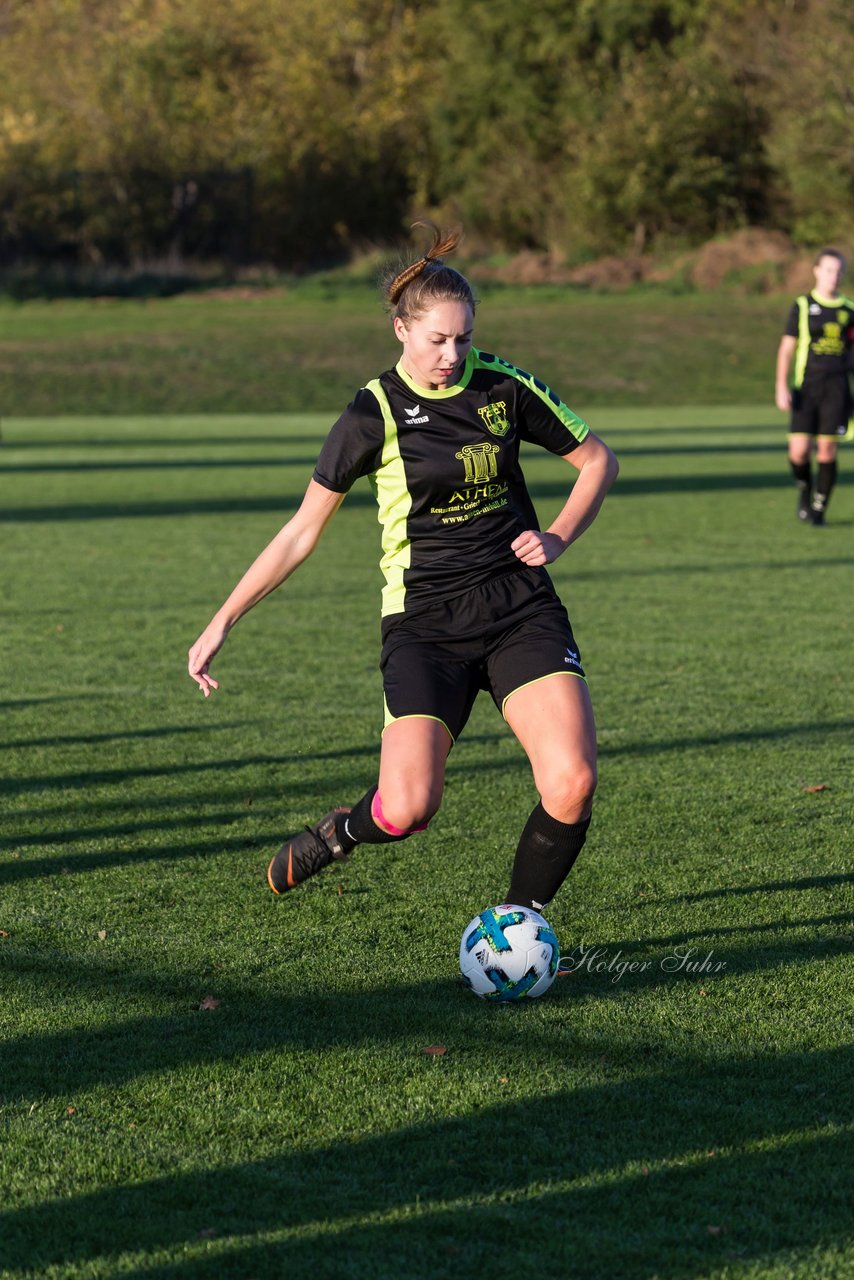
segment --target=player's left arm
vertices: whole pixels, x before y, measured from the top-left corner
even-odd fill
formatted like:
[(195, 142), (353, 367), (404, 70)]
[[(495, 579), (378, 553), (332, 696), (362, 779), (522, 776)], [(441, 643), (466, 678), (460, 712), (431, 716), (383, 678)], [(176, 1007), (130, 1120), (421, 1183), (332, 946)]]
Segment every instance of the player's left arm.
[(594, 432), (588, 432), (581, 444), (562, 457), (576, 469), (578, 474), (565, 505), (546, 531), (526, 530), (512, 542), (511, 548), (519, 559), (527, 565), (538, 566), (551, 563), (587, 529), (596, 517), (607, 493), (619, 473), (619, 464), (612, 450)]

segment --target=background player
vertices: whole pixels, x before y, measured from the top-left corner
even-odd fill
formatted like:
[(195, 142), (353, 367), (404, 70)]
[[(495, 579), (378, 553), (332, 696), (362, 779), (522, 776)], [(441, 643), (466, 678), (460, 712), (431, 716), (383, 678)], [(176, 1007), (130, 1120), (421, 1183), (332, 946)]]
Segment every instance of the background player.
[[(467, 720), (479, 689), (488, 690), (529, 757), (540, 798), (520, 837), (506, 901), (541, 908), (550, 902), (584, 845), (596, 782), (596, 739), (590, 698), (569, 620), (545, 569), (592, 523), (618, 470), (613, 453), (545, 384), (511, 363), (472, 347), (475, 300), (465, 276), (445, 266), (441, 257), (457, 245), (459, 234), (443, 237), (436, 231), (427, 254), (388, 277), (384, 291), (402, 353), (398, 364), (360, 390), (326, 439), (300, 508), (256, 560), (189, 652), (188, 671), (207, 697), (218, 686), (208, 669), (234, 623), (305, 561), (356, 479), (369, 476), (379, 507), (383, 550), (382, 667), (386, 708), (378, 781), (351, 809), (337, 809), (284, 844), (267, 869), (270, 888), (279, 895), (361, 844), (394, 842), (424, 829), (440, 805), (448, 753)], [(577, 475), (567, 501), (547, 530), (541, 532), (519, 463), (520, 441), (535, 442), (571, 464)]]
[[(783, 412), (791, 411), (788, 456), (799, 491), (798, 518), (821, 526), (837, 476), (837, 442), (846, 435), (851, 414), (851, 395), (848, 378), (849, 362), (854, 340), (854, 302), (838, 293), (845, 266), (844, 256), (835, 249), (823, 249), (817, 256), (814, 267), (815, 286), (809, 294), (798, 297), (793, 303), (776, 358), (776, 405)], [(813, 488), (811, 465), (813, 443), (817, 459), (817, 477)], [(790, 391), (789, 374), (794, 359), (794, 377)]]

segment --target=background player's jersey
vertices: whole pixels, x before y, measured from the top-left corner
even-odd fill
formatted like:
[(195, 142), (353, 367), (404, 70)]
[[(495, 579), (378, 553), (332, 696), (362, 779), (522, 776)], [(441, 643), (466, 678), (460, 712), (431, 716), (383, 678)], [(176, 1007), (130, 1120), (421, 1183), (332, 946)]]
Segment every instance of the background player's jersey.
[(814, 375), (843, 374), (849, 367), (849, 357), (854, 346), (854, 301), (844, 297), (831, 301), (813, 293), (797, 298), (789, 313), (785, 333), (797, 339), (794, 366), (794, 386), (798, 387)]
[(360, 476), (368, 476), (377, 498), (382, 535), (383, 616), (400, 613), (520, 569), (520, 562), (509, 547), (518, 534), (539, 524), (519, 463), (519, 442), (532, 441), (558, 455), (568, 455), (586, 436), (589, 428), (541, 381), (497, 356), (472, 349), (457, 385), (431, 391), (416, 386), (399, 364), (364, 387), (330, 430), (317, 463), (313, 479), (334, 492), (347, 492)]

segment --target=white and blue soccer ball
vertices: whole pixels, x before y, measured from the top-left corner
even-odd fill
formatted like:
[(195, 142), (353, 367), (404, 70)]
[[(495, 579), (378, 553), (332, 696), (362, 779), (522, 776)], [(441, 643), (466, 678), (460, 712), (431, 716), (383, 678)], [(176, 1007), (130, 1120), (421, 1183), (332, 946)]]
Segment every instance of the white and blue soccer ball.
[(557, 974), (560, 955), (558, 939), (545, 918), (534, 910), (513, 904), (500, 904), (476, 915), (463, 932), (460, 948), (460, 969), (464, 982), (479, 997), (493, 1001), (508, 1001), (526, 997), (538, 997), (548, 990)]

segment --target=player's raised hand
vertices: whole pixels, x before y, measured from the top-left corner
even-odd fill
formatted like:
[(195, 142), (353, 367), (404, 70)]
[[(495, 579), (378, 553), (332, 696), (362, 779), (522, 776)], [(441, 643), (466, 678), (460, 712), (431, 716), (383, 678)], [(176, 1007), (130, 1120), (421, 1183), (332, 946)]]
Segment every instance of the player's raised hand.
[(209, 675), (209, 665), (224, 643), (228, 633), (228, 628), (216, 622), (212, 621), (190, 649), (188, 655), (188, 671), (190, 676), (199, 686), (206, 698), (210, 696), (211, 690), (220, 688), (218, 682)]
[(527, 530), (518, 536), (511, 544), (511, 548), (517, 557), (525, 564), (531, 566), (539, 566), (551, 563), (565, 550), (565, 543), (558, 535), (534, 530)]

